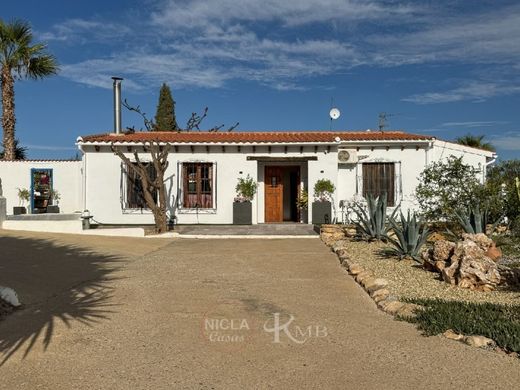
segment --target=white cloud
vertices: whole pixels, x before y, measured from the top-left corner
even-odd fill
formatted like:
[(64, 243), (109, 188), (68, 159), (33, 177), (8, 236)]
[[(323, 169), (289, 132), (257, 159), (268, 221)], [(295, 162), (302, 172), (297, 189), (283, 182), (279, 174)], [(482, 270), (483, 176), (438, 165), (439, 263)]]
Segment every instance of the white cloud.
[(520, 150), (520, 130), (515, 132), (509, 132), (499, 136), (491, 137), (490, 142), (499, 149), (505, 150), (516, 151)]
[(35, 32), (39, 39), (46, 41), (60, 41), (72, 44), (83, 44), (94, 41), (100, 41), (112, 39), (119, 39), (126, 35), (130, 34), (132, 30), (123, 24), (98, 20), (89, 20), (77, 19), (69, 19), (61, 23), (55, 24), (50, 31), (42, 32)]
[(475, 102), (481, 102), (492, 97), (514, 94), (520, 92), (520, 85), (512, 85), (496, 83), (474, 81), (450, 90), (439, 92), (431, 92), (420, 94), (415, 94), (401, 100), (418, 104), (431, 104), (457, 102), (467, 100)]
[(458, 61), (464, 63), (508, 63), (513, 66), (517, 64), (520, 59), (520, 47), (517, 43), (520, 38), (520, 5), (506, 7), (496, 7), (495, 11), (479, 13), (466, 13), (460, 16), (443, 15), (431, 18), (426, 25), (421, 25), (409, 31), (402, 33), (392, 33), (388, 35), (376, 35), (369, 37), (368, 41), (378, 49), (377, 59), (383, 64), (391, 66), (405, 64)]
[(255, 0), (215, 0), (210, 2), (202, 0), (168, 0), (163, 3), (160, 10), (152, 13), (152, 21), (165, 28), (176, 29), (183, 28), (204, 28), (209, 25), (226, 25), (238, 22), (278, 22), (285, 26), (297, 26), (312, 23), (328, 23), (335, 21), (347, 22), (379, 19), (394, 20), (398, 17), (412, 14), (416, 8), (411, 6), (392, 2), (361, 0), (299, 0), (295, 1), (265, 0), (261, 1)]
[(110, 87), (110, 75), (120, 75), (126, 78), (126, 87), (142, 90), (167, 80), (177, 88), (203, 87), (208, 88), (224, 87), (230, 80), (247, 80), (282, 90), (303, 88), (303, 81), (314, 77), (346, 72), (357, 66), (385, 67), (418, 64), (456, 63), (473, 65), (487, 64), (488, 75), (474, 75), (474, 81), (459, 80), (455, 86), (444, 90), (412, 95), (402, 100), (419, 104), (428, 104), (468, 100), (482, 101), (491, 97), (519, 93), (520, 79), (503, 80), (503, 72), (517, 72), (520, 60), (520, 6), (496, 7), (495, 11), (470, 11), (458, 15), (445, 6), (412, 5), (408, 2), (388, 0), (303, 0), (295, 1), (263, 0), (213, 0), (160, 0), (140, 12), (133, 20), (126, 14), (124, 25), (121, 20), (79, 19), (67, 20), (40, 34), (41, 39), (68, 44), (94, 44), (106, 48), (107, 56), (100, 58), (89, 58), (64, 65), (62, 76), (96, 87)]
[(441, 124), (440, 126), (443, 127), (459, 127), (472, 128), (489, 127), (493, 127), (497, 125), (501, 125), (511, 123), (507, 121), (467, 121), (465, 122), (446, 122)]

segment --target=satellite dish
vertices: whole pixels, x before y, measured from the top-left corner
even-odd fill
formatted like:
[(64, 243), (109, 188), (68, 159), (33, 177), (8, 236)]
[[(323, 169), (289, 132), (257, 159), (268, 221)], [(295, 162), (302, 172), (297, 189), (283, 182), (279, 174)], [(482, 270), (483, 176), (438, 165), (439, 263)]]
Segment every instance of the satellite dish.
[(335, 120), (339, 118), (341, 114), (339, 109), (335, 108), (332, 108), (329, 113), (331, 120)]

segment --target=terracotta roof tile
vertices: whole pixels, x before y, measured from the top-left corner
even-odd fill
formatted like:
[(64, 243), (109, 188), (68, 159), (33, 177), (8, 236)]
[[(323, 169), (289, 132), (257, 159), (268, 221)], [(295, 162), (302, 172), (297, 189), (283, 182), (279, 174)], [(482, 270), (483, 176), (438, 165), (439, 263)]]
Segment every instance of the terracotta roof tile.
[(434, 139), (434, 137), (407, 133), (400, 131), (382, 131), (373, 130), (371, 131), (340, 131), (336, 132), (328, 131), (321, 132), (317, 131), (279, 132), (185, 132), (141, 132), (129, 133), (118, 135), (111, 133), (85, 136), (78, 139), (78, 143), (139, 143), (147, 141), (152, 141), (176, 143), (294, 143), (333, 143), (338, 136), (342, 141), (382, 141), (417, 140), (417, 141)]

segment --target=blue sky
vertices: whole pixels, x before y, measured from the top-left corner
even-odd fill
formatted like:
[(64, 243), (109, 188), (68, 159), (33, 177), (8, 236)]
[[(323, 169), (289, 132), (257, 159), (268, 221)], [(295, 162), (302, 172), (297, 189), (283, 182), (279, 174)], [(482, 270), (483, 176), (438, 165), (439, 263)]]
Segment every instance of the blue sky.
[[(336, 130), (377, 129), (379, 112), (388, 113), (389, 128), (432, 135), (449, 140), (466, 133), (483, 134), (496, 145), (501, 159), (520, 158), (520, 4), (516, 1), (470, 1), (286, 0), (243, 0), (47, 1), (25, 0), (2, 4), (2, 19), (22, 18), (31, 22), (37, 40), (46, 42), (61, 64), (60, 75), (41, 81), (19, 81), (16, 86), (17, 137), (28, 147), (30, 158), (67, 158), (75, 155), (74, 141), (78, 135), (107, 132), (112, 130), (112, 107), (111, 76), (123, 76), (123, 97), (153, 117), (161, 83), (166, 81), (173, 89), (179, 124), (184, 124), (192, 112), (210, 106), (205, 127), (240, 122), (239, 130), (328, 130), (330, 125), (328, 114), (332, 99), (343, 115), (331, 125)], [(123, 125), (141, 127), (140, 117), (124, 110)]]

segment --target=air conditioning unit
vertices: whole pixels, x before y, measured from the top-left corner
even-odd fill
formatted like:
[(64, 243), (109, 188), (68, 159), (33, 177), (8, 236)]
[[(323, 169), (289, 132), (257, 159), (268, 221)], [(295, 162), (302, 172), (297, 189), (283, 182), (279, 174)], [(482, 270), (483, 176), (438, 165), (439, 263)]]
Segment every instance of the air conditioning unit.
[(338, 152), (338, 163), (341, 164), (348, 164), (357, 163), (358, 161), (358, 155), (356, 150), (344, 149), (340, 149)]

